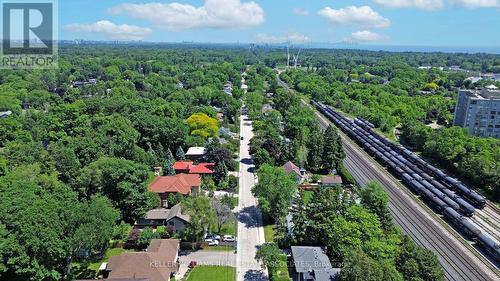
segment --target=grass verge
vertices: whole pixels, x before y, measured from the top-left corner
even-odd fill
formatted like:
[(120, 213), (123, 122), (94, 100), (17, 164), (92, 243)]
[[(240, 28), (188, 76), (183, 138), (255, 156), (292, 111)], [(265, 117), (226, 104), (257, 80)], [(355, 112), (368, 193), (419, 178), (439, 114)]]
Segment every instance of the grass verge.
[(274, 241), (275, 233), (275, 225), (273, 224), (269, 225), (265, 225), (264, 227), (265, 241), (268, 242), (272, 242)]
[(236, 270), (234, 267), (222, 266), (196, 266), (190, 273), (186, 280), (189, 281), (234, 281), (236, 278)]
[(222, 245), (224, 246), (211, 246), (203, 248), (203, 251), (214, 252), (231, 252), (235, 250), (234, 246), (228, 246)]

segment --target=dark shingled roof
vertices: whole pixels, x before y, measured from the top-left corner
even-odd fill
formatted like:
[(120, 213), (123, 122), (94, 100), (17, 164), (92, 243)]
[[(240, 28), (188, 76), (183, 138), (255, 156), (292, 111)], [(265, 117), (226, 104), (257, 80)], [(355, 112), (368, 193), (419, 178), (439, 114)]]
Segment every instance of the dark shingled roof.
[(294, 173), (299, 176), (301, 176), (301, 172), (299, 167), (294, 164), (293, 162), (289, 161), (283, 165), (283, 167), (286, 171), (290, 173)]
[(333, 176), (323, 176), (321, 180), (321, 183), (325, 185), (331, 185), (342, 184), (343, 182), (341, 177), (337, 175)]
[(320, 247), (298, 246), (292, 246), (291, 248), (296, 272), (299, 273), (311, 272), (315, 277), (315, 281), (329, 281), (334, 280), (338, 273), (339, 273), (339, 269), (333, 269), (328, 257), (322, 250)]
[(176, 239), (153, 239), (150, 244), (146, 252), (135, 252), (123, 253), (118, 256), (111, 257), (106, 268), (110, 271), (108, 280), (130, 279), (136, 281), (140, 280), (157, 281), (162, 281), (169, 280), (172, 273), (175, 273), (178, 269), (177, 260), (180, 241)]
[(144, 218), (150, 220), (164, 220), (168, 221), (173, 218), (176, 217), (185, 221), (185, 222), (189, 222), (190, 218), (190, 216), (186, 214), (182, 214), (181, 208), (180, 204), (178, 204), (169, 209), (162, 208), (156, 209), (154, 209), (147, 212)]

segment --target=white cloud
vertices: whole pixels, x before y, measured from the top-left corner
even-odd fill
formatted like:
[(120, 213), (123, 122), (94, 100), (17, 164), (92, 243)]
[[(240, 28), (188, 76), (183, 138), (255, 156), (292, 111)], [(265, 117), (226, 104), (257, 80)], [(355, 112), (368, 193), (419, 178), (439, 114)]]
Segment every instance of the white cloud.
[(294, 14), (298, 16), (305, 16), (309, 15), (309, 11), (305, 9), (301, 8), (294, 8), (293, 11)]
[(116, 40), (142, 40), (153, 32), (150, 28), (145, 28), (126, 24), (118, 25), (106, 20), (102, 20), (95, 23), (89, 24), (74, 24), (66, 25), (65, 28), (66, 29), (73, 32), (98, 33), (102, 33), (111, 39)]
[(155, 3), (133, 4), (123, 4), (110, 9), (111, 14), (127, 14), (134, 18), (150, 21), (160, 29), (171, 31), (177, 31), (198, 28), (238, 28), (254, 26), (264, 22), (264, 11), (258, 4), (252, 1), (243, 3), (239, 0), (205, 0), (203, 6), (197, 7), (187, 4), (175, 3)]
[(357, 7), (355, 6), (349, 6), (337, 10), (329, 7), (325, 7), (318, 12), (319, 15), (324, 17), (334, 23), (340, 24), (366, 26), (366, 27), (383, 28), (390, 26), (390, 20), (383, 17), (371, 8), (372, 7), (366, 6)]
[(284, 36), (276, 36), (265, 34), (258, 34), (256, 37), (256, 41), (260, 43), (276, 44), (280, 43), (284, 43), (288, 42), (293, 43), (302, 43), (310, 41), (310, 38), (305, 35), (296, 32), (292, 32)]
[(375, 0), (373, 1), (382, 6), (390, 8), (416, 8), (424, 10), (435, 10), (443, 8), (445, 5), (444, 0)]
[(351, 39), (354, 41), (360, 41), (364, 42), (373, 41), (378, 41), (384, 38), (382, 36), (378, 34), (367, 30), (365, 30), (361, 31), (355, 32), (351, 34)]
[(500, 7), (500, 0), (452, 0), (453, 4), (461, 5), (468, 8), (491, 8)]

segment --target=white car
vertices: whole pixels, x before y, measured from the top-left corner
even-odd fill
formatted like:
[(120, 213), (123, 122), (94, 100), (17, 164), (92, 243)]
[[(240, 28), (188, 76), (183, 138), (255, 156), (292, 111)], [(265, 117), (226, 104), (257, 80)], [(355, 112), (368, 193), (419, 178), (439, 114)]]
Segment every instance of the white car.
[(209, 246), (217, 246), (219, 245), (219, 241), (214, 239), (206, 239), (205, 242), (207, 242)]
[(205, 235), (205, 239), (208, 240), (216, 240), (220, 241), (221, 240), (221, 236), (220, 235), (212, 234), (207, 234), (209, 235)]
[(234, 236), (230, 235), (224, 235), (222, 239), (223, 242), (235, 242), (236, 240)]

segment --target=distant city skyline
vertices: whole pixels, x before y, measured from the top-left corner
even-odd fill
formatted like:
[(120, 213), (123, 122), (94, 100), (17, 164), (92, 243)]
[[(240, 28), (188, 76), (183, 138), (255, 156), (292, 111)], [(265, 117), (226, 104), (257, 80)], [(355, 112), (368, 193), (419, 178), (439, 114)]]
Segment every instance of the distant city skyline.
[(59, 38), (66, 40), (80, 39), (85, 40), (140, 40), (150, 42), (178, 42), (187, 41), (213, 43), (247, 43), (274, 44), (288, 42), (295, 44), (332, 43), (346, 42), (360, 48), (366, 48), (370, 46), (409, 46), (422, 47), (426, 46), (441, 47), (470, 46), (493, 48), (500, 47), (500, 37), (496, 36), (500, 27), (500, 0), (370, 0), (362, 1), (328, 0), (303, 1), (293, 0), (254, 1), (238, 0), (181, 0), (175, 1), (121, 0), (75, 0), (73, 1), (59, 1)]

